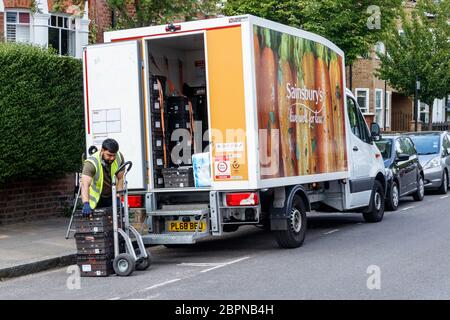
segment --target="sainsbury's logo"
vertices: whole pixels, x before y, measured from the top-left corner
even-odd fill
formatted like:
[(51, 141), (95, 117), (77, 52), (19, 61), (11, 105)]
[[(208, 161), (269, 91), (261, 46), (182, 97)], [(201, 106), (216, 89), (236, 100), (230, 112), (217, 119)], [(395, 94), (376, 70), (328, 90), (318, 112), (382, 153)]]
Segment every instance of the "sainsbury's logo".
[(288, 82), (286, 85), (287, 94), (287, 98), (290, 99), (300, 100), (307, 101), (313, 101), (316, 105), (320, 102), (323, 102), (324, 98), (324, 92), (319, 87), (319, 90), (309, 89), (305, 87), (296, 87), (296, 85), (292, 85)]

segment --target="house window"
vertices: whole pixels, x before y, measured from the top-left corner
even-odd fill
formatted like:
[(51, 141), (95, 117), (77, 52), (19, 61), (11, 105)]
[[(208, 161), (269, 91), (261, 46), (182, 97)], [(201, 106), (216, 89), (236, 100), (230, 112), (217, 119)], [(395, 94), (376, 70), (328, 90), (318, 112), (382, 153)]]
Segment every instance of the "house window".
[(419, 109), (420, 115), (419, 113), (419, 118), (421, 122), (426, 124), (428, 123), (429, 115), (429, 108), (427, 104), (420, 102), (419, 103)]
[(75, 56), (75, 26), (73, 21), (68, 17), (56, 15), (52, 15), (49, 19), (49, 26), (48, 30), (49, 34), (49, 46), (53, 47), (60, 55), (66, 55)]
[(6, 11), (6, 41), (13, 42), (30, 42), (30, 12), (12, 11)]
[(357, 88), (356, 90), (355, 88), (355, 93), (357, 100), (357, 102), (360, 108), (362, 113), (364, 113), (364, 114), (369, 112), (369, 89), (365, 88)]
[(383, 105), (382, 96), (383, 90), (379, 89), (375, 89), (375, 120), (378, 124), (380, 127), (384, 127), (383, 118), (384, 120), (383, 109)]
[(390, 91), (386, 91), (386, 127), (391, 127), (391, 110), (392, 96)]

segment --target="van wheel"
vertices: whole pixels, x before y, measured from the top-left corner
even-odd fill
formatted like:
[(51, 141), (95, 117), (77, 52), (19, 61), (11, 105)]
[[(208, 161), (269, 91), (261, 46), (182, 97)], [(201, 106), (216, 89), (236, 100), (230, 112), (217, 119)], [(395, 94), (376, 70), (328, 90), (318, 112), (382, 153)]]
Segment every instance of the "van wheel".
[(399, 201), (399, 189), (397, 184), (394, 180), (393, 182), (386, 200), (386, 206), (387, 210), (391, 211), (395, 211), (398, 209)]
[(439, 193), (442, 194), (447, 194), (448, 190), (448, 178), (447, 173), (448, 172), (444, 171), (442, 179), (442, 183), (439, 189)]
[(370, 204), (368, 208), (363, 212), (363, 216), (366, 222), (373, 223), (382, 221), (384, 214), (385, 199), (382, 185), (379, 181), (375, 180), (370, 200)]
[(418, 179), (417, 186), (417, 190), (413, 195), (413, 199), (416, 201), (422, 201), (424, 198), (424, 183), (423, 178), (420, 174)]
[(295, 248), (300, 247), (303, 243), (305, 238), (307, 226), (306, 210), (302, 200), (299, 196), (294, 196), (291, 208), (290, 209), (290, 215), (288, 221), (288, 230), (274, 231), (275, 238), (279, 246), (283, 248)]

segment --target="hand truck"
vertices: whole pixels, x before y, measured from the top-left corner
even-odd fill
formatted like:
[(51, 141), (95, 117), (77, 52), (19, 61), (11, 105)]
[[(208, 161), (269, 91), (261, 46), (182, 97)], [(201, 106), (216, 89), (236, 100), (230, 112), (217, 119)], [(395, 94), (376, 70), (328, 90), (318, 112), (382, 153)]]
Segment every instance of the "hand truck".
[[(150, 266), (151, 258), (149, 254), (146, 250), (141, 235), (134, 227), (129, 224), (128, 191), (126, 176), (132, 166), (132, 161), (127, 161), (119, 167), (116, 174), (112, 178), (112, 197), (113, 219), (114, 253), (113, 267), (115, 272), (118, 276), (128, 276), (133, 273), (134, 270), (145, 270)], [(117, 192), (117, 174), (124, 169), (123, 179), (124, 183), (123, 191)], [(124, 198), (123, 211), (123, 217), (117, 212), (121, 209), (118, 208), (117, 197), (118, 194), (123, 194)], [(119, 244), (119, 235), (124, 239), (126, 252), (120, 253)], [(135, 237), (138, 247), (135, 251), (130, 235), (130, 233)], [(119, 216), (123, 228), (119, 228)]]

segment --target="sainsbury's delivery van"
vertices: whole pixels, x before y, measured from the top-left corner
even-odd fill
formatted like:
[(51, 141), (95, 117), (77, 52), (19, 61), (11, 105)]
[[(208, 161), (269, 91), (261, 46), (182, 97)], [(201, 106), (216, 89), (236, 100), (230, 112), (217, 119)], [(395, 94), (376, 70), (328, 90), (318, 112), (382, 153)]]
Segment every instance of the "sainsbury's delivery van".
[(373, 140), (380, 136), (376, 125), (369, 129), (352, 93), (346, 89), (344, 52), (321, 36), (249, 15), (106, 32), (105, 43), (86, 47), (83, 54), (86, 134), (87, 146), (99, 146), (106, 137), (117, 139), (126, 158), (134, 163), (129, 175), (130, 201), (131, 207), (146, 208), (148, 234), (144, 235), (144, 243), (169, 245), (195, 243), (198, 239), (237, 230), (242, 225), (264, 226), (271, 229), (281, 247), (298, 247), (303, 243), (307, 224), (306, 215), (325, 210), (361, 212), (368, 223), (382, 221), (384, 211), (385, 178), (383, 160)]

